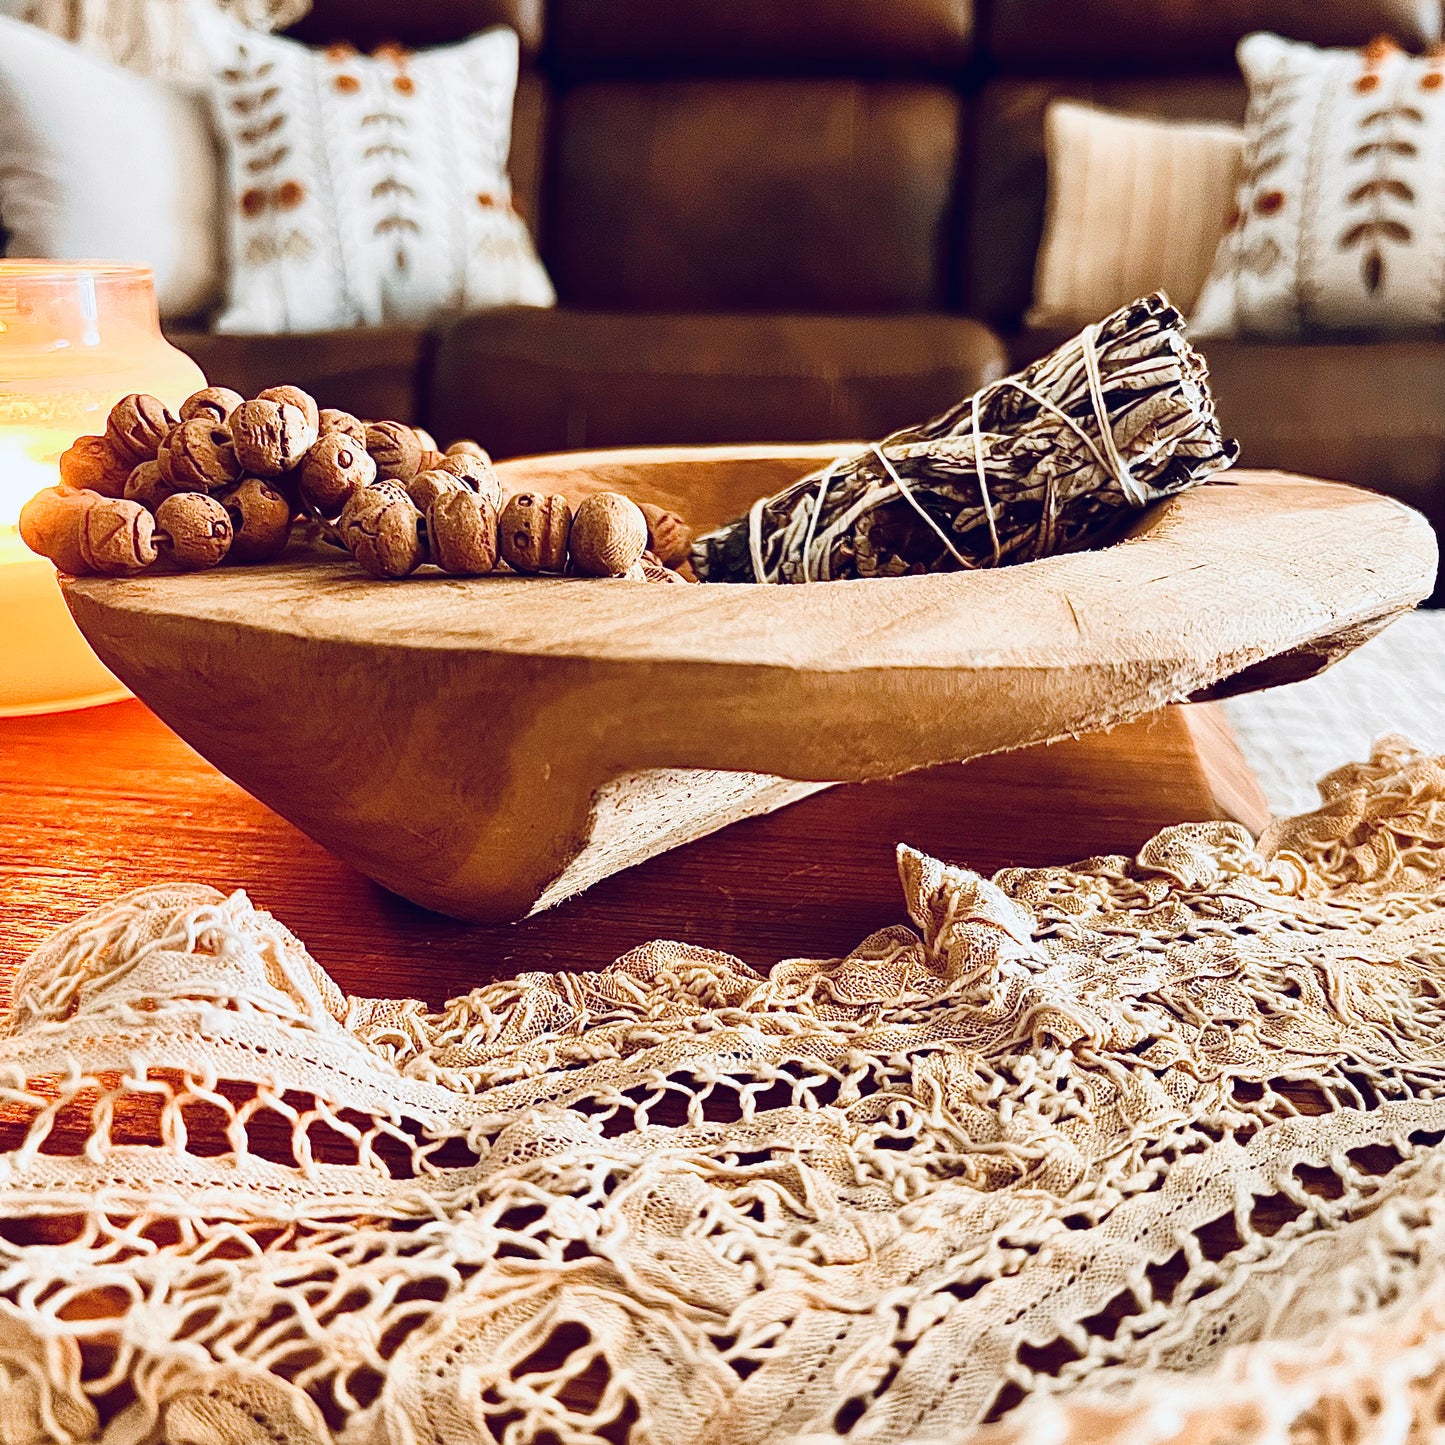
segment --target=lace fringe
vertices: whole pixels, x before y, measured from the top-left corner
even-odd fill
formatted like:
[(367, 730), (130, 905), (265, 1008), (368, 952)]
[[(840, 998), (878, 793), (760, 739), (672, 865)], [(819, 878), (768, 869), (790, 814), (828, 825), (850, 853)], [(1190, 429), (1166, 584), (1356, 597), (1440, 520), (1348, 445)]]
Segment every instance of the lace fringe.
[(737, 959), (678, 943), (651, 943), (593, 975), (523, 974), (428, 1012), (418, 1001), (344, 998), (289, 931), (242, 895), (179, 884), (132, 894), (55, 934), (22, 967), (0, 1039), (0, 1430), (9, 1441), (328, 1442), (877, 1441), (1359, 1442), (1431, 1438), (1442, 1402), (1445, 1232), (1445, 763), (1387, 738), (1368, 761), (1325, 778), (1319, 811), (1277, 824), (1257, 843), (1237, 824), (1186, 824), (1163, 831), (1137, 855), (983, 877), (901, 847), (899, 873), (911, 925), (883, 929), (842, 959), (786, 961), (764, 976)]

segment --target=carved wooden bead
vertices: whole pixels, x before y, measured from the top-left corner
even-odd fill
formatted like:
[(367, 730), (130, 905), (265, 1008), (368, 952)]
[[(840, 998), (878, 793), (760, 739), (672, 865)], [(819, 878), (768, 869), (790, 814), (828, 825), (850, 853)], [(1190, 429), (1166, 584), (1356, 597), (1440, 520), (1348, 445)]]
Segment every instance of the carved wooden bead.
[(284, 552), (290, 537), (293, 513), (292, 502), (278, 486), (260, 479), (249, 477), (220, 495), (219, 499), (229, 517), (234, 536), (230, 553), (232, 561), (253, 562), (273, 560)]
[(312, 431), (319, 433), (319, 410), (313, 397), (303, 390), (292, 385), (279, 385), (267, 388), (257, 393), (257, 399), (274, 401), (280, 404), (291, 405), (303, 412)]
[(358, 565), (377, 578), (405, 577), (425, 560), (425, 549), (420, 533), (421, 516), (402, 487), (393, 483), (380, 483), (357, 491), (343, 510), (338, 526), (343, 541)]
[(469, 491), (464, 482), (447, 472), (434, 470), (421, 472), (405, 488), (415, 506), (425, 515), (432, 504), (438, 497), (449, 491)]
[(566, 566), (568, 537), (572, 520), (571, 508), (564, 495), (521, 492), (508, 499), (499, 519), (499, 545), (502, 556), (515, 571), (526, 573), (563, 571)]
[(673, 568), (681, 566), (689, 558), (693, 537), (692, 531), (677, 514), (654, 504), (641, 504), (640, 508), (646, 521), (648, 533), (648, 549), (663, 566)]
[(469, 453), (453, 453), (446, 456), (438, 464), (438, 469), (453, 474), (481, 495), (486, 496), (496, 510), (502, 507), (502, 489), (500, 481), (488, 460)]
[(413, 427), (412, 430), (424, 452), (441, 453), (432, 434), (427, 430), (421, 427)]
[(444, 454), (438, 451), (424, 449), (419, 463), (418, 476), (428, 471), (438, 469), (446, 459)]
[(489, 464), (468, 453), (449, 453), (442, 455), (436, 465), (437, 469), (448, 472), (475, 488), (477, 479), (486, 475), (491, 470)]
[(82, 554), (80, 543), (81, 528), (86, 511), (100, 495), (90, 490), (79, 491), (61, 486), (43, 489), (25, 503), (19, 514), (19, 533), (27, 547), (52, 561), (59, 570), (74, 575), (83, 575), (92, 570)]
[(263, 397), (242, 403), (231, 416), (230, 423), (235, 452), (243, 472), (264, 477), (276, 477), (299, 465), (306, 453), (318, 438), (304, 411), (290, 404)]
[(155, 513), (156, 540), (162, 553), (180, 567), (187, 570), (201, 570), (216, 566), (225, 559), (232, 547), (233, 525), (226, 509), (218, 499), (202, 492), (177, 492), (163, 501)]
[(165, 480), (176, 490), (197, 491), (217, 491), (238, 481), (244, 472), (234, 446), (231, 428), (227, 424), (200, 417), (181, 424), (168, 436), (162, 449), (159, 463)]
[(73, 489), (93, 491), (105, 496), (123, 497), (126, 483), (135, 465), (118, 454), (106, 436), (84, 436), (77, 439), (59, 458), (59, 472), (64, 483)]
[(498, 560), (498, 519), (496, 511), (489, 500), (463, 487), (458, 487), (437, 496), (427, 513), (427, 533), (431, 561), (445, 572), (455, 575), (483, 575), (494, 570)]
[(469, 455), (489, 463), (491, 459), (489, 453), (474, 440), (470, 439), (460, 439), (450, 444), (446, 449), (446, 455)]
[(81, 556), (90, 570), (109, 575), (133, 575), (155, 561), (158, 554), (154, 540), (154, 520), (149, 512), (137, 502), (100, 496), (86, 508), (82, 520), (79, 539)]
[(341, 433), (351, 438), (359, 446), (364, 448), (366, 440), (366, 427), (364, 423), (349, 412), (333, 408), (325, 408), (318, 413), (318, 431), (322, 437), (334, 433)]
[(124, 494), (125, 499), (137, 501), (154, 514), (161, 503), (179, 490), (164, 477), (159, 461), (140, 463), (132, 472), (127, 481)]
[(112, 406), (106, 426), (106, 436), (117, 454), (132, 467), (144, 461), (156, 459), (161, 444), (177, 420), (158, 399), (147, 394), (130, 394)]
[(182, 405), (179, 412), (179, 420), (184, 422), (201, 418), (224, 424), (244, 399), (239, 393), (225, 387), (207, 387), (191, 395)]
[(340, 513), (355, 491), (377, 479), (375, 463), (357, 440), (347, 432), (339, 429), (322, 435), (309, 451), (300, 468), (299, 484), (302, 500), (324, 517), (334, 517)]
[(591, 576), (622, 576), (638, 562), (647, 546), (648, 536), (646, 520), (637, 504), (618, 492), (600, 492), (587, 497), (578, 506), (572, 523), (569, 545), (571, 562), (576, 570)]
[(368, 425), (366, 429), (366, 449), (376, 462), (378, 479), (397, 481), (403, 484), (410, 482), (418, 473), (424, 448), (412, 429), (398, 422), (384, 421)]

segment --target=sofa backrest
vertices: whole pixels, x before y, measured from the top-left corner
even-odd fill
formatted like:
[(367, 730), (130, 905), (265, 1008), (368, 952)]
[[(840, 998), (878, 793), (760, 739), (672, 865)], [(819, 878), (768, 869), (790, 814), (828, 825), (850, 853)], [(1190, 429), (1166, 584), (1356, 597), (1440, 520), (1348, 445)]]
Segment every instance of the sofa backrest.
[(700, 310), (903, 311), (937, 309), (946, 300), (950, 220), (956, 189), (963, 103), (956, 82), (971, 56), (972, 18), (969, 0), (744, 0), (708, 5), (662, 0), (556, 0), (550, 11), (550, 71), (559, 89), (546, 239), (559, 292), (575, 304), (629, 309)]
[(387, 38), (415, 46), (456, 40), (490, 24), (510, 23), (523, 39), (524, 75), (519, 91), (512, 160), (518, 205), (533, 224), (563, 304), (620, 310), (860, 313), (960, 310), (1012, 329), (1028, 305), (1045, 201), (1043, 109), (1061, 95), (1124, 110), (1179, 118), (1240, 119), (1245, 98), (1232, 53), (1242, 35), (1264, 28), (1323, 45), (1359, 45), (1383, 33), (1414, 49), (1440, 41), (1442, 0), (978, 0), (585, 0), (316, 0), (294, 34), (315, 44), (345, 39), (366, 49)]

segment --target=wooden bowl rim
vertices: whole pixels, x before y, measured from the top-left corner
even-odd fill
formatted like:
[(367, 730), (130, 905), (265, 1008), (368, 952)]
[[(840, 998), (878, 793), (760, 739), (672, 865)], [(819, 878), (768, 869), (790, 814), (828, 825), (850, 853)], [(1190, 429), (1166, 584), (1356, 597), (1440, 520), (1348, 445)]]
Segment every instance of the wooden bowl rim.
[[(182, 618), (339, 644), (687, 667), (782, 667), (819, 673), (1166, 662), (1286, 650), (1387, 611), (1393, 612), (1434, 560), (1434, 539), (1424, 519), (1397, 501), (1355, 488), (1286, 474), (1240, 471), (1163, 503), (1117, 545), (995, 570), (778, 587), (749, 584), (674, 586), (579, 578), (450, 578), (431, 570), (399, 583), (362, 578), (348, 560), (318, 561), (313, 553), (260, 567), (129, 579), (61, 578), (83, 628), (90, 608)], [(709, 448), (659, 448), (529, 459), (574, 467), (671, 465), (708, 456)], [(1324, 578), (1302, 568), (1316, 536), (1343, 526), (1360, 537), (1361, 566), (1353, 576), (1336, 567)], [(813, 459), (847, 451), (846, 443), (817, 447), (726, 449)]]

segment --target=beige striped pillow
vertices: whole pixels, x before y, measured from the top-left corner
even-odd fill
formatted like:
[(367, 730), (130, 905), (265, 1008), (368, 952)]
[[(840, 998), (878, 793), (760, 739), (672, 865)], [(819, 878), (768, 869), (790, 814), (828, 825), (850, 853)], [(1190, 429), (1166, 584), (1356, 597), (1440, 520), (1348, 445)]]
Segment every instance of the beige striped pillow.
[(1207, 278), (1235, 197), (1243, 148), (1242, 129), (1216, 123), (1167, 121), (1117, 114), (1066, 100), (1049, 105), (1045, 121), (1048, 181), (1046, 222), (1035, 273), (1034, 303), (1025, 320), (1033, 327), (1075, 327), (1093, 321), (1140, 295), (1162, 288), (1181, 311), (1189, 314)]

